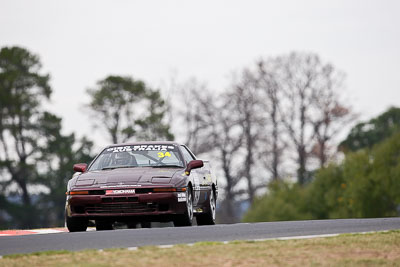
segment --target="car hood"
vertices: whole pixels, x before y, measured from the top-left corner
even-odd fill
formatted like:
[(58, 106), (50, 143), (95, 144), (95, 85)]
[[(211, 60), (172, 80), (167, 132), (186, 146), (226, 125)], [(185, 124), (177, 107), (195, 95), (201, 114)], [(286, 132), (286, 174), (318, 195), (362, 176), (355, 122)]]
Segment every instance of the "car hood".
[(75, 186), (78, 187), (96, 186), (102, 187), (120, 185), (138, 185), (161, 184), (169, 184), (171, 180), (175, 173), (183, 169), (159, 168), (137, 168), (121, 168), (106, 170), (93, 171), (81, 174), (76, 180)]

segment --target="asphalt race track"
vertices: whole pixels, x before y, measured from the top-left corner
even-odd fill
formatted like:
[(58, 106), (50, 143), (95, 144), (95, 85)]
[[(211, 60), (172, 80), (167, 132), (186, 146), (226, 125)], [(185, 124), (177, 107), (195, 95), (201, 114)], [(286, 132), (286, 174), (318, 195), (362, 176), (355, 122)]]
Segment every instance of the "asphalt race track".
[(39, 235), (11, 236), (4, 236), (0, 237), (0, 255), (20, 253), (26, 253), (50, 250), (71, 250), (94, 249), (138, 247), (148, 245), (166, 245), (173, 244), (192, 243), (200, 241), (220, 241), (247, 240), (271, 238), (344, 233), (350, 233), (376, 231), (400, 229), (400, 218), (380, 218), (376, 219), (352, 219), (330, 220), (299, 221), (283, 222), (249, 223), (243, 223), (226, 225), (182, 227), (178, 228), (170, 227), (164, 228), (142, 229), (125, 229), (109, 231), (94, 231), (74, 233), (58, 233)]

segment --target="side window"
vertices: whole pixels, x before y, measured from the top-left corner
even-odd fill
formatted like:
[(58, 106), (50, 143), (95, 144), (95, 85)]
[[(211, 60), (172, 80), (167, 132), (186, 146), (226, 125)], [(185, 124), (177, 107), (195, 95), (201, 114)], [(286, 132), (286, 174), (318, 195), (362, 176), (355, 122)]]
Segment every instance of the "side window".
[(187, 163), (193, 160), (194, 160), (193, 156), (190, 154), (186, 148), (187, 147), (181, 146), (181, 149), (184, 159)]

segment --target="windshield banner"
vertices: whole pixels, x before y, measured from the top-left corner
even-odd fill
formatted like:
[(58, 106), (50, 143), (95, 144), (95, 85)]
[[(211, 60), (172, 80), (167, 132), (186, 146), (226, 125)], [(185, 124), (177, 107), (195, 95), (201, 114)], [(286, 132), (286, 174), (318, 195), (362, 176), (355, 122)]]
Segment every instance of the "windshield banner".
[(174, 150), (175, 147), (170, 145), (135, 145), (133, 146), (120, 146), (108, 148), (106, 151), (109, 152), (121, 152), (140, 151), (163, 151)]

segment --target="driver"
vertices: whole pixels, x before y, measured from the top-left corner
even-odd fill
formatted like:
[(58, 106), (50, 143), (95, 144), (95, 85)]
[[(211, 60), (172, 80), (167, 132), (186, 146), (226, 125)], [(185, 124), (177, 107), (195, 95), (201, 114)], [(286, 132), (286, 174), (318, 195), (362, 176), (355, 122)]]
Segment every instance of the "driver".
[(127, 152), (118, 152), (120, 153), (116, 153), (115, 160), (115, 165), (120, 166), (126, 166), (130, 165), (130, 164), (132, 160), (132, 155), (131, 155)]

